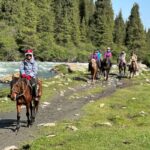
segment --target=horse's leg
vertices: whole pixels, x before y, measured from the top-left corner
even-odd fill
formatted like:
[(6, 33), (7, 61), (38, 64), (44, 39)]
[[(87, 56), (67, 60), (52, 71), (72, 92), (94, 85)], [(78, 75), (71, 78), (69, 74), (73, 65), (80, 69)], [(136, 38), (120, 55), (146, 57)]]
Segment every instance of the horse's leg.
[(32, 104), (32, 100), (30, 103), (30, 113), (31, 117), (30, 115), (31, 124), (34, 122), (35, 118), (34, 106)]
[(20, 125), (20, 116), (21, 108), (21, 104), (17, 104), (16, 102), (17, 112), (17, 120), (16, 131), (19, 131)]
[(126, 73), (126, 64), (124, 67), (124, 77)]
[(30, 112), (29, 114), (30, 103), (27, 103), (26, 106), (26, 110), (27, 122), (27, 127), (31, 126), (30, 125)]
[(96, 79), (97, 72), (95, 68), (94, 70), (93, 81), (97, 80)]
[[(35, 117), (38, 111), (39, 101), (34, 101), (35, 111)], [(40, 96), (39, 99), (40, 101)]]
[(106, 73), (106, 80), (108, 80), (109, 70), (107, 70)]
[(119, 76), (121, 76), (121, 68), (119, 66)]
[(106, 70), (104, 70), (104, 78), (106, 81)]

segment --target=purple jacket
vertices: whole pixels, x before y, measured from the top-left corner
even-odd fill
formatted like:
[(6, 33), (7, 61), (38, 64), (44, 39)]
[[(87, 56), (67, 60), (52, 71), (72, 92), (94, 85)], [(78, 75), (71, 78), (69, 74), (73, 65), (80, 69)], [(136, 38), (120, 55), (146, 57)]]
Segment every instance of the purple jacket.
[(99, 60), (98, 59), (98, 57), (96, 53), (95, 53), (91, 55), (91, 59)]
[(110, 52), (105, 52), (104, 57), (104, 58), (108, 57), (111, 58), (112, 57), (112, 53)]

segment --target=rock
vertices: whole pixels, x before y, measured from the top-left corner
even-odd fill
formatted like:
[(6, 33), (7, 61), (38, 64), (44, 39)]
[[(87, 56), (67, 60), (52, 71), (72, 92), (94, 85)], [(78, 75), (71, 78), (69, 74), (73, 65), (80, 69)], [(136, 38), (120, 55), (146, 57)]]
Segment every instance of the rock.
[(92, 103), (95, 101), (93, 100), (88, 101), (91, 103)]
[(103, 103), (101, 103), (100, 106), (100, 108), (103, 108), (105, 104)]
[(64, 91), (60, 91), (60, 96), (64, 96)]
[(43, 102), (44, 105), (49, 105), (51, 103), (47, 102)]
[(20, 74), (19, 73), (15, 73), (13, 74), (7, 75), (3, 77), (0, 78), (0, 82), (3, 83), (9, 83), (12, 79), (12, 77), (16, 77), (19, 78)]
[(49, 138), (50, 137), (55, 137), (57, 135), (49, 135), (45, 136)]
[(37, 125), (38, 126), (51, 127), (53, 127), (57, 125), (54, 123), (42, 123)]
[(17, 147), (13, 145), (14, 146), (9, 146), (4, 148), (3, 150), (19, 150)]
[(96, 127), (101, 126), (107, 126), (111, 127), (113, 125), (109, 122), (107, 122), (101, 123), (97, 122), (93, 125)]
[(79, 116), (79, 114), (75, 114), (75, 116)]
[(77, 131), (79, 129), (77, 127), (69, 125), (69, 126), (66, 127), (74, 131)]
[(62, 108), (57, 108), (58, 111), (62, 110), (60, 109)]

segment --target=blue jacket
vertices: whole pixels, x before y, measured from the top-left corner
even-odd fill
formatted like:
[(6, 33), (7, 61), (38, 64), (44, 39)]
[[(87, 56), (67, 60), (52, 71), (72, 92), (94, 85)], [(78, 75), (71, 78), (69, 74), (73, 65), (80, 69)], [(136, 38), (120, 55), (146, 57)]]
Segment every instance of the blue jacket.
[(29, 75), (33, 78), (36, 78), (37, 77), (37, 73), (38, 69), (37, 64), (34, 59), (34, 57), (32, 57), (32, 59), (30, 61), (26, 60), (26, 59), (22, 61), (20, 67), (20, 71), (21, 75), (24, 74)]
[(101, 53), (99, 51), (97, 54), (98, 60), (102, 59), (101, 58)]

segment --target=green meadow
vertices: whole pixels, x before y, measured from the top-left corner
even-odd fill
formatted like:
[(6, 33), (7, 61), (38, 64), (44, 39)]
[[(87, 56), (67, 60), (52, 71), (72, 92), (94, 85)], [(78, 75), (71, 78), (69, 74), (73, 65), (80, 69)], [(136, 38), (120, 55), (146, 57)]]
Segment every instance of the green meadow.
[[(148, 80), (150, 76), (149, 72), (141, 75), (130, 80), (129, 82), (132, 82), (132, 86), (124, 88), (117, 89), (113, 94), (95, 101), (86, 105), (82, 109), (83, 114), (79, 119), (75, 120), (65, 120), (61, 122), (57, 122), (56, 127), (41, 127), (39, 130), (39, 138), (35, 140), (27, 145), (24, 145), (22, 149), (28, 146), (29, 149), (34, 150), (71, 150), (133, 150), (150, 150), (150, 94), (149, 90), (150, 88), (150, 84)], [(92, 94), (97, 91), (95, 86), (95, 89), (91, 89)], [(87, 94), (89, 94), (90, 90), (88, 90)], [(75, 130), (71, 129), (75, 127)], [(84, 96), (86, 95), (84, 91)], [(80, 95), (80, 92), (77, 94)]]

